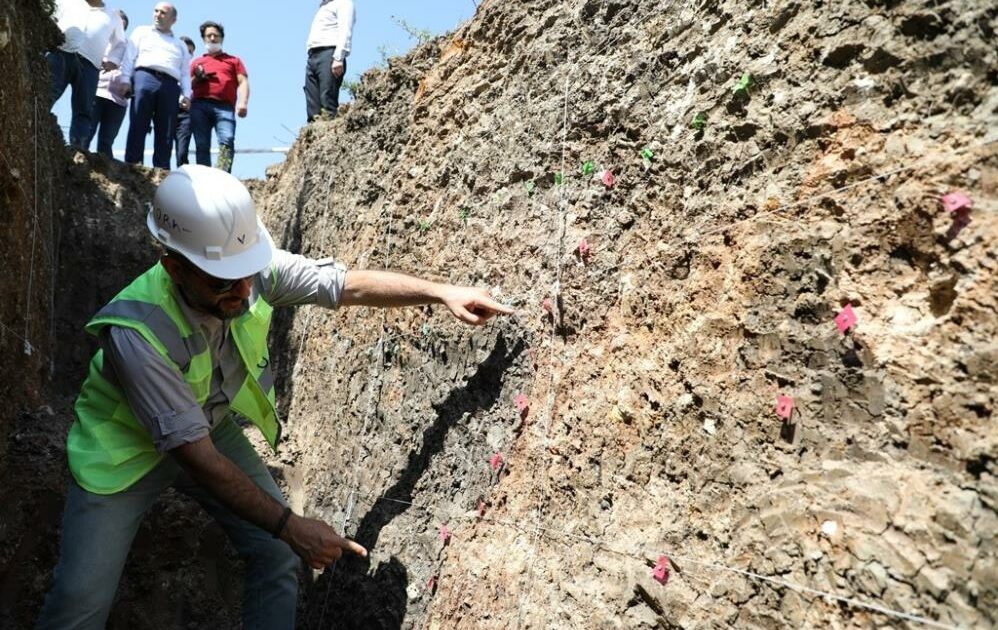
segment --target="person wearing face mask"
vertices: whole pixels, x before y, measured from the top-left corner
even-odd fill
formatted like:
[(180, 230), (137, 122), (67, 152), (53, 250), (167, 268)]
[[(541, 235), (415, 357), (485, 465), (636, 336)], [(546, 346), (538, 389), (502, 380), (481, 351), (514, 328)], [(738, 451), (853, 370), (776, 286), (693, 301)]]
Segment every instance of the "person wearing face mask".
[(193, 97), (191, 112), (191, 126), (196, 148), (196, 163), (211, 167), (211, 135), (213, 129), (218, 139), (219, 153), (215, 167), (230, 173), (233, 161), (236, 116), (243, 118), (247, 115), (250, 87), (245, 66), (240, 58), (222, 51), (225, 34), (224, 27), (217, 22), (207, 21), (199, 27), (204, 44), (205, 54), (193, 60), (191, 66)]

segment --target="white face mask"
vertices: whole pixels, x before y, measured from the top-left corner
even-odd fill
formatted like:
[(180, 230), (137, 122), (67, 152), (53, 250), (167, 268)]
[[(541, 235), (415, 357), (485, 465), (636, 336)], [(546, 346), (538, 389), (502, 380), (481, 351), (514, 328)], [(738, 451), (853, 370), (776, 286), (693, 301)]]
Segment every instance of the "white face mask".
[(210, 54), (216, 53), (222, 51), (222, 45), (219, 43), (205, 43), (204, 47), (206, 52)]

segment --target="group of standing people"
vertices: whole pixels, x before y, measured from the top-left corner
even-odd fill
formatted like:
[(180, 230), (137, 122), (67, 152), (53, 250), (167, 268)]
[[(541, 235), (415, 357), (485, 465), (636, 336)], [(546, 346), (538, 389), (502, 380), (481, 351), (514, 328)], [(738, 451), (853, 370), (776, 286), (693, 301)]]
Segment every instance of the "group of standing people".
[[(88, 150), (96, 137), (97, 152), (112, 157), (112, 147), (127, 113), (129, 120), (124, 162), (142, 164), (146, 137), (153, 130), (153, 166), (169, 170), (174, 151), (177, 167), (188, 163), (190, 139), (194, 137), (196, 164), (211, 166), (212, 131), (220, 145), (215, 167), (231, 172), (235, 149), (236, 119), (247, 117), (251, 89), (243, 60), (222, 50), (226, 31), (219, 22), (207, 21), (199, 26), (205, 54), (194, 58), (195, 44), (190, 38), (174, 36), (173, 29), (179, 15), (175, 6), (165, 1), (154, 6), (152, 24), (136, 27), (129, 38), (124, 35), (130, 21), (123, 11), (110, 9), (102, 0), (57, 0), (55, 18), (65, 38), (63, 45), (47, 54), (51, 75), (51, 92), (53, 105), (70, 86), (72, 91), (69, 145)], [(355, 15), (353, 0), (321, 0), (308, 37), (305, 89), (307, 118), (310, 122), (320, 115), (335, 117), (338, 107), (338, 95), (346, 67)]]

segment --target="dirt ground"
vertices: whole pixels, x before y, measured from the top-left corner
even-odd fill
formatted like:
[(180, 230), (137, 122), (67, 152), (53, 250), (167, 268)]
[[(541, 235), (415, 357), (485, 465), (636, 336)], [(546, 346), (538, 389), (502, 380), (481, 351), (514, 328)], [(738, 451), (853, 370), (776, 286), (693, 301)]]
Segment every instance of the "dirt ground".
[[(998, 433), (993, 420), (998, 397), (998, 154), (998, 54), (993, 47), (998, 8), (982, 1), (805, 3), (484, 1), (471, 22), (366, 75), (350, 108), (336, 120), (306, 126), (283, 167), (251, 188), (278, 242), (312, 257), (334, 256), (352, 268), (386, 268), (487, 288), (519, 311), (482, 329), (463, 328), (438, 306), (394, 311), (301, 309), (281, 313), (272, 336), (287, 439), (270, 464), (296, 510), (326, 519), (372, 549), (370, 558), (304, 576), (298, 628), (923, 628), (913, 617), (948, 627), (989, 628), (998, 622)], [(58, 263), (47, 280), (54, 298), (2, 302), (3, 322), (21, 331), (26, 310), (48, 320), (55, 372), (33, 355), (0, 367), (7, 383), (21, 380), (2, 419), (0, 549), (0, 625), (30, 627), (54, 563), (65, 468), (62, 439), (91, 343), (78, 332), (86, 318), (152, 259), (140, 218), (159, 174), (55, 149), (39, 172), (54, 181), (48, 209)], [(241, 594), (239, 562), (215, 525), (189, 503), (168, 495), (142, 525), (109, 628), (237, 628)], [(0, 234), (17, 246), (2, 254), (21, 276), (30, 259), (32, 190), (0, 166), (6, 207)], [(22, 34), (40, 19), (24, 1), (4, 29)], [(970, 213), (946, 211), (940, 198), (957, 190), (971, 199)], [(3, 97), (3, 118), (23, 120), (25, 97)], [(834, 319), (848, 303), (858, 320), (845, 335)], [(3, 151), (21, 173), (31, 172), (31, 154)], [(789, 422), (775, 414), (779, 394), (794, 398)], [(652, 576), (662, 555), (671, 558), (667, 585)], [(11, 38), (23, 57), (46, 41)], [(24, 342), (1, 337), (8, 356)]]

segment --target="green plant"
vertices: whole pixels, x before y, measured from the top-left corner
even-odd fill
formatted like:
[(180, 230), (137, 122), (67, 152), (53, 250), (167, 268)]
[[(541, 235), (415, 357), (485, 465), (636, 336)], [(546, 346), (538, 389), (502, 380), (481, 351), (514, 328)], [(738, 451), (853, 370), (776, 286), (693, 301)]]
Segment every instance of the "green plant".
[(738, 81), (733, 91), (737, 94), (743, 94), (747, 93), (748, 89), (753, 83), (752, 76), (748, 73), (744, 73)]
[(563, 182), (563, 177), (562, 173), (558, 172), (560, 173), (555, 173), (554, 177), (554, 181), (555, 185), (561, 185)]
[(434, 38), (434, 35), (431, 30), (418, 28), (407, 21), (403, 18), (392, 16), (391, 19), (411, 37), (416, 40), (419, 44), (423, 44)]
[(655, 154), (648, 148), (644, 148), (640, 153), (641, 158), (646, 161), (651, 161)]
[(361, 84), (359, 80), (357, 81), (352, 80), (344, 79), (341, 85), (340, 89), (347, 92), (351, 98), (356, 98), (360, 88)]
[(459, 211), (459, 215), (462, 222), (466, 225), (470, 214), (470, 210), (466, 207), (462, 207)]
[(590, 161), (585, 161), (582, 166), (582, 174), (585, 176), (591, 175), (595, 171), (595, 167), (594, 163)]
[(526, 182), (525, 183), (525, 188), (528, 194), (528, 195), (532, 195), (535, 189), (535, 183), (532, 181), (528, 181)]
[(691, 127), (697, 130), (703, 130), (707, 123), (707, 119), (704, 113), (701, 112), (696, 114), (691, 122)]
[(387, 45), (381, 44), (376, 49), (380, 56), (380, 61), (375, 65), (383, 70), (388, 67), (390, 57), (397, 56), (399, 53), (398, 49), (390, 48)]
[(431, 227), (432, 223), (429, 221), (419, 221), (418, 226), (420, 232), (424, 233), (428, 232)]

